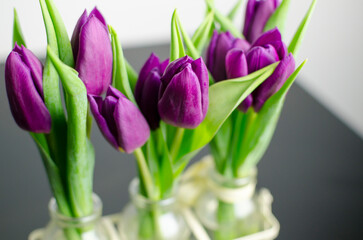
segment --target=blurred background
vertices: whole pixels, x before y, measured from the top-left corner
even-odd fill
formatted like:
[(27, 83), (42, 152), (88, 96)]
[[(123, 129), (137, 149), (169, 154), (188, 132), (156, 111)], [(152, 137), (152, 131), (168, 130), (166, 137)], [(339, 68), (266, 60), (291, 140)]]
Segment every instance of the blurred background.
[[(309, 61), (289, 94), (281, 119), (270, 147), (259, 166), (259, 187), (268, 187), (274, 195), (273, 211), (281, 222), (281, 232), (278, 239), (359, 239), (363, 234), (360, 224), (363, 213), (363, 144), (363, 76), (362, 71), (363, 57), (363, 1), (318, 0), (317, 6), (303, 43), (297, 62), (301, 62), (308, 57)], [(28, 134), (17, 127), (11, 116), (7, 101), (4, 80), (4, 61), (11, 50), (12, 34), (13, 8), (16, 7), (28, 47), (41, 58), (45, 57), (46, 39), (39, 1), (14, 0), (10, 1), (2, 0), (0, 4), (0, 28), (2, 34), (0, 40), (0, 208), (0, 239), (24, 239), (31, 230), (44, 226), (49, 219), (47, 205), (51, 196), (45, 173), (36, 148)], [(125, 49), (125, 56), (138, 71), (152, 50), (162, 58), (167, 58), (169, 49), (171, 11), (177, 8), (184, 26), (191, 34), (203, 19), (205, 7), (204, 0), (148, 0), (128, 1), (102, 0), (54, 0), (71, 35), (76, 22), (86, 7), (90, 12), (96, 4), (106, 18), (106, 21), (116, 29)], [(119, 211), (128, 200), (127, 189), (129, 182), (135, 174), (135, 166), (132, 157), (116, 152), (103, 138), (95, 125), (92, 137), (96, 150), (95, 192), (101, 196), (105, 207), (104, 213), (109, 214)], [(288, 44), (309, 6), (310, 0), (292, 0), (284, 39)], [(227, 13), (236, 0), (214, 0), (221, 12)], [(244, 15), (242, 9), (235, 24), (242, 30)], [(207, 154), (209, 149), (204, 149), (200, 156)]]

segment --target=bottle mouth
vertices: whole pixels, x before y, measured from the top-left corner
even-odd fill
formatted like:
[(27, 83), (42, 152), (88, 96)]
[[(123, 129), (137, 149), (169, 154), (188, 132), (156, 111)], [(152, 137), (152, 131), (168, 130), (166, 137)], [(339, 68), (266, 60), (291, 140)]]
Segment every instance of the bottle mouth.
[(238, 178), (230, 178), (220, 174), (214, 167), (209, 169), (209, 174), (211, 182), (212, 180), (215, 184), (228, 188), (241, 188), (250, 184), (256, 181), (257, 172), (257, 168), (253, 168), (246, 173), (245, 176)]
[(92, 197), (93, 199), (93, 212), (89, 215), (81, 217), (70, 217), (65, 215), (60, 212), (56, 201), (54, 197), (51, 199), (48, 206), (51, 218), (56, 221), (59, 226), (64, 227), (71, 227), (73, 228), (84, 227), (90, 224), (92, 224), (98, 220), (99, 220), (102, 214), (102, 202), (98, 196), (97, 194), (93, 193)]
[(135, 178), (131, 181), (131, 182), (129, 186), (129, 193), (132, 201), (135, 206), (146, 209), (156, 207), (161, 207), (165, 208), (170, 207), (176, 202), (176, 198), (174, 196), (162, 199), (158, 199), (154, 200), (155, 199), (150, 199), (140, 194), (140, 184), (139, 179)]

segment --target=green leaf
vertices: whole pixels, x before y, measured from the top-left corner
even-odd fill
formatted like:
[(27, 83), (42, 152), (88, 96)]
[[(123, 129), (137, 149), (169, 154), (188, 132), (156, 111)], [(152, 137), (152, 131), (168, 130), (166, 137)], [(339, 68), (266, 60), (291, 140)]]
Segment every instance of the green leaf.
[(288, 48), (288, 51), (292, 53), (296, 59), (298, 51), (302, 43), (303, 38), (306, 32), (308, 24), (310, 21), (314, 10), (316, 5), (317, 0), (313, 0), (309, 9), (301, 23), (294, 36)]
[(74, 67), (74, 59), (71, 45), (66, 28), (60, 15), (53, 1), (54, 0), (45, 0), (54, 28), (57, 40), (59, 51), (59, 58), (66, 64), (71, 67)]
[[(59, 170), (64, 181), (66, 181), (66, 150), (67, 138), (66, 134), (67, 130), (66, 117), (63, 108), (59, 83), (59, 77), (51, 61), (47, 55), (43, 71), (43, 86), (44, 100), (52, 120), (52, 126), (51, 133), (47, 137), (50, 150), (50, 155), (54, 160)], [(47, 37), (47, 41), (52, 50), (58, 54), (58, 46), (56, 34), (53, 25), (52, 20), (49, 14), (46, 4), (44, 0), (40, 0), (40, 4), (43, 16)]]
[(133, 93), (135, 91), (135, 87), (138, 79), (138, 75), (137, 73), (131, 65), (126, 59), (125, 57), (127, 72), (127, 73), (130, 85), (132, 91)]
[(26, 47), (26, 45), (24, 37), (22, 32), (20, 23), (16, 9), (14, 7), (14, 13), (13, 30), (13, 48), (15, 47), (15, 43), (16, 43), (20, 46), (22, 46)]
[(264, 31), (267, 31), (277, 27), (281, 33), (283, 36), (283, 34), (285, 30), (285, 26), (289, 8), (290, 2), (290, 0), (283, 0), (280, 5), (272, 15), (269, 19), (265, 26)]
[(210, 142), (216, 133), (225, 121), (230, 115), (251, 92), (255, 89), (266, 79), (273, 73), (278, 63), (274, 63), (262, 69), (242, 78), (233, 79), (219, 82), (210, 87), (209, 92), (209, 106), (207, 115), (203, 122), (195, 129), (186, 129), (184, 135), (179, 154), (179, 159), (176, 168), (182, 166), (186, 166), (187, 162), (203, 147)]
[(176, 16), (177, 16), (177, 10), (175, 9), (172, 16), (171, 27), (171, 41), (170, 58), (170, 62), (171, 62), (186, 55), (185, 52), (181, 35), (180, 36), (179, 28), (178, 28)]
[(233, 7), (228, 15), (228, 18), (232, 21), (233, 21), (235, 17), (242, 5), (243, 1), (244, 0), (238, 0), (234, 7)]
[(82, 80), (78, 77), (78, 73), (73, 69), (63, 63), (52, 50), (49, 46), (47, 49), (47, 53), (55, 67), (60, 77), (66, 93), (67, 94), (66, 103), (68, 118), (67, 141), (67, 172), (71, 205), (72, 205), (73, 212), (76, 217), (86, 216), (92, 213), (93, 208), (92, 193), (92, 181), (93, 165), (93, 161), (89, 162), (89, 144), (87, 136), (87, 111), (88, 105), (86, 88)]
[(214, 18), (214, 12), (212, 11), (210, 11), (207, 15), (204, 20), (194, 33), (192, 37), (192, 41), (194, 45), (199, 52), (199, 54), (202, 54), (203, 48), (207, 45), (209, 38), (210, 33), (213, 26)]
[(176, 11), (175, 13), (175, 17), (177, 22), (177, 26), (179, 26), (180, 30), (187, 48), (187, 54), (193, 58), (193, 59), (197, 59), (200, 58), (200, 54), (199, 52), (194, 45), (188, 34), (184, 28)]
[(248, 127), (245, 139), (242, 143), (241, 147), (240, 156), (238, 157), (234, 167), (235, 173), (236, 176), (240, 176), (250, 169), (255, 166), (262, 157), (267, 149), (273, 136), (278, 120), (284, 104), (286, 94), (295, 80), (301, 70), (307, 61), (306, 59), (295, 71), (287, 80), (282, 88), (275, 94), (269, 99), (266, 102), (262, 108), (259, 113), (248, 113), (253, 114), (257, 115), (253, 118), (253, 123)]
[(127, 64), (127, 62), (123, 54), (123, 52), (120, 41), (119, 40), (116, 31), (110, 26), (109, 25), (109, 30), (111, 35), (111, 39), (113, 54), (113, 83), (116, 88), (121, 92), (131, 101), (137, 106), (130, 84), (128, 77)]
[(35, 142), (40, 153), (44, 164), (49, 181), (51, 189), (56, 200), (60, 211), (63, 214), (70, 217), (72, 216), (72, 212), (68, 203), (65, 190), (65, 186), (62, 185), (62, 178), (60, 172), (58, 168), (50, 156), (48, 146), (47, 147), (45, 136), (41, 134), (30, 133), (30, 134)]
[(229, 18), (225, 16), (221, 13), (212, 5), (210, 1), (207, 0), (206, 2), (209, 8), (213, 10), (215, 14), (215, 20), (220, 24), (222, 29), (230, 31), (232, 35), (233, 35), (238, 38), (244, 38), (244, 37), (240, 30), (236, 28), (236, 27), (233, 23)]

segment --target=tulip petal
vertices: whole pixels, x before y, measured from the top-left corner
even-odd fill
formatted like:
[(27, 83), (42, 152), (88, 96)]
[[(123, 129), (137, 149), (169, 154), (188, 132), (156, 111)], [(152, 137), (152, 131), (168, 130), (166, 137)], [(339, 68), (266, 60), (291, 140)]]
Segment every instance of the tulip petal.
[(226, 73), (225, 62), (226, 55), (229, 50), (233, 47), (233, 43), (234, 39), (232, 35), (228, 32), (220, 34), (218, 39), (217, 44), (215, 51), (214, 68), (210, 70), (216, 82), (227, 79)]
[(275, 49), (270, 45), (266, 45), (265, 47), (255, 47), (250, 50), (247, 54), (246, 59), (247, 57), (248, 67), (248, 73), (252, 73), (269, 65), (280, 60), (277, 53)]
[(31, 71), (27, 65), (22, 60), (22, 58), (18, 52), (12, 51), (6, 61), (5, 72), (6, 89), (12, 114), (16, 122), (22, 129), (37, 133), (48, 133), (51, 129), (51, 118), (48, 110), (32, 79)]
[(284, 84), (290, 75), (294, 72), (295, 68), (295, 62), (293, 57), (291, 53), (282, 60), (276, 68), (273, 74), (267, 79), (253, 92), (254, 106), (256, 112), (258, 112), (262, 107), (266, 100), (276, 93)]
[(30, 71), (36, 88), (38, 92), (44, 100), (44, 97), (42, 84), (43, 66), (40, 60), (29, 50), (23, 46), (20, 50), (16, 50), (20, 55), (24, 64), (28, 67)]
[(142, 114), (136, 106), (129, 100), (125, 96), (119, 98), (115, 108), (114, 114), (113, 114), (117, 128), (118, 136), (118, 143), (121, 148), (127, 153), (132, 153), (136, 149), (144, 145), (150, 135), (150, 129), (146, 120)]
[(101, 132), (106, 139), (114, 148), (118, 149), (118, 145), (117, 141), (115, 137), (108, 126), (106, 119), (101, 115), (102, 103), (102, 97), (88, 94), (88, 99), (90, 106), (90, 108), (98, 126)]
[(174, 76), (176, 74), (182, 70), (189, 64), (193, 62), (193, 59), (187, 55), (174, 61), (169, 64), (166, 69), (164, 74), (161, 78), (161, 81), (162, 83), (160, 88), (159, 97), (164, 93), (165, 89), (168, 85)]
[(117, 139), (117, 131), (116, 124), (114, 120), (112, 112), (113, 113), (118, 100), (118, 99), (112, 96), (106, 96), (102, 104), (102, 106), (100, 109), (101, 114), (105, 119), (110, 130), (113, 134), (116, 139)]
[(217, 30), (214, 30), (214, 31), (209, 44), (206, 55), (207, 63), (207, 67), (211, 70), (215, 68), (214, 64), (215, 54), (216, 51), (215, 51), (217, 44), (218, 37), (219, 35)]
[(236, 49), (232, 49), (227, 53), (225, 62), (226, 68), (227, 78), (230, 79), (242, 77), (248, 75), (248, 66), (246, 57), (243, 51), (243, 50)]
[(84, 10), (83, 14), (81, 16), (77, 22), (76, 26), (75, 27), (72, 35), (71, 42), (73, 54), (75, 59), (77, 59), (79, 47), (79, 38), (82, 26), (86, 23), (88, 17), (87, 10)]
[(263, 46), (267, 44), (271, 44), (273, 42), (280, 42), (282, 41), (282, 37), (280, 31), (276, 28), (275, 28), (266, 32), (259, 37), (253, 44), (252, 48), (256, 46)]
[(145, 117), (149, 124), (151, 129), (154, 130), (158, 128), (159, 126), (160, 121), (160, 117), (158, 111), (158, 96), (161, 83), (160, 79), (161, 77), (157, 68), (154, 68), (149, 74), (146, 79), (143, 87), (142, 96), (141, 100), (138, 103), (139, 106), (141, 111)]
[(99, 10), (98, 11), (97, 7), (96, 7), (91, 11), (90, 16), (94, 15), (107, 29), (107, 24), (103, 16)]
[(209, 93), (208, 95), (209, 87), (209, 78), (208, 71), (204, 63), (202, 58), (200, 58), (192, 62), (191, 66), (199, 81), (201, 92), (201, 98), (202, 108), (203, 118), (204, 118), (207, 112), (209, 103)]
[(140, 71), (138, 80), (137, 81), (135, 89), (135, 98), (137, 102), (140, 102), (142, 97), (142, 94), (146, 78), (148, 77), (148, 75), (153, 68), (155, 68), (159, 67), (160, 63), (159, 57), (156, 54), (152, 53), (143, 66)]
[(180, 127), (185, 128), (195, 128), (203, 121), (204, 117), (202, 109), (202, 101), (201, 90), (198, 78), (192, 69), (191, 65), (189, 64), (180, 72), (176, 74), (166, 88), (164, 94), (160, 96), (158, 107), (161, 118), (167, 123), (171, 125)]
[(80, 33), (79, 46), (79, 51), (77, 59), (76, 69), (79, 73), (79, 76), (85, 84), (89, 94), (100, 95), (105, 91), (111, 82), (112, 76), (112, 50), (108, 32), (105, 28), (102, 22), (92, 15), (83, 26)]
[(238, 38), (236, 39), (235, 40), (233, 44), (233, 48), (235, 48), (243, 50), (245, 52), (247, 52), (251, 47), (251, 45), (247, 40)]

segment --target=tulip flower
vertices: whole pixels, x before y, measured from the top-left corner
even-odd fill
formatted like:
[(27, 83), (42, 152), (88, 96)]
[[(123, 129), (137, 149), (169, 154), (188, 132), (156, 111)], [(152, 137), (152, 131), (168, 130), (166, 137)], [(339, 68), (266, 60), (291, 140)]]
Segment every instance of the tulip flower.
[(76, 64), (75, 69), (79, 72), (79, 76), (86, 86), (88, 94), (100, 95), (106, 91), (112, 80), (112, 50), (107, 25), (102, 15), (95, 7), (88, 17), (86, 9), (78, 21), (74, 30), (71, 41)]
[(234, 38), (230, 32), (220, 33), (220, 34), (215, 30), (207, 50), (207, 66), (216, 82), (227, 79), (226, 69), (225, 62), (228, 51), (235, 48), (240, 49), (246, 52), (250, 48), (250, 44), (245, 40), (237, 38)]
[(158, 98), (161, 81), (160, 79), (166, 68), (169, 62), (168, 59), (161, 63), (157, 55), (153, 53), (145, 63), (140, 72), (138, 80), (136, 84), (135, 91), (135, 99), (139, 106), (141, 111), (147, 120), (149, 124), (151, 129), (154, 130), (159, 127), (160, 120), (160, 116), (158, 112)]
[[(243, 50), (236, 49), (232, 49), (227, 53), (226, 57), (225, 66), (226, 66), (227, 78), (230, 79), (242, 77), (248, 75), (248, 66), (246, 56)], [(253, 101), (251, 93), (240, 105), (238, 109), (244, 112), (246, 112), (252, 104)]]
[(264, 30), (265, 26), (267, 22), (271, 16), (276, 10), (280, 4), (282, 0), (249, 0), (247, 4), (243, 33), (246, 39), (252, 44), (258, 37), (260, 37)]
[(170, 63), (166, 69), (164, 74), (161, 78), (161, 85), (159, 95), (158, 109), (161, 117), (166, 123), (179, 127), (186, 128), (195, 128), (203, 121), (206, 115), (208, 107), (208, 92), (209, 80), (207, 68), (201, 58), (194, 60), (188, 56), (185, 56)]
[(144, 145), (150, 134), (150, 130), (146, 120), (138, 108), (119, 91), (111, 86), (109, 86), (104, 101), (101, 96), (93, 95), (88, 95), (91, 110), (98, 125), (101, 131), (104, 136), (112, 146), (127, 153), (131, 153), (136, 149)]
[(265, 33), (259, 38), (255, 42), (246, 56), (248, 64), (248, 72), (251, 73), (280, 60), (280, 62), (273, 74), (260, 85), (252, 94), (253, 102), (253, 106), (256, 112), (260, 110), (265, 102), (281, 88), (287, 79), (295, 70), (295, 62), (291, 53), (289, 56), (286, 46), (282, 41), (280, 31), (276, 28)]
[(6, 61), (5, 70), (5, 78), (7, 94), (11, 111), (16, 122), (22, 129), (37, 133), (49, 133), (51, 129), (51, 116), (44, 102), (42, 83), (43, 66), (39, 59), (29, 50), (23, 46), (20, 48), (16, 43), (13, 50), (9, 55)]

